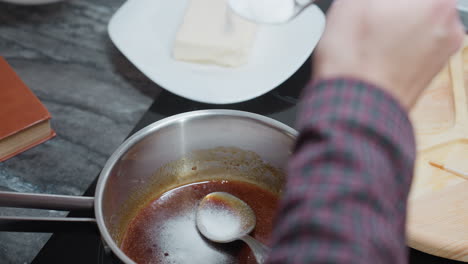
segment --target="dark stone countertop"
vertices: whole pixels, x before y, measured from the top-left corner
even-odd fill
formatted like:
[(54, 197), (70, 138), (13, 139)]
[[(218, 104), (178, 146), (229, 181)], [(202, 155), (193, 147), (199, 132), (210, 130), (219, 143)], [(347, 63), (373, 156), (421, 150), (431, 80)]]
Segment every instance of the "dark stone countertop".
[[(109, 156), (143, 117), (137, 128), (163, 117), (190, 110), (210, 108), (212, 106), (195, 104), (161, 91), (159, 87), (150, 81), (131, 65), (112, 44), (107, 34), (107, 24), (110, 18), (125, 0), (71, 0), (66, 2), (41, 6), (22, 6), (0, 3), (0, 55), (6, 58), (23, 80), (44, 103), (53, 116), (52, 125), (57, 133), (57, 137), (0, 164), (0, 190), (28, 192), (81, 195), (95, 178)], [(48, 239), (50, 234), (0, 232), (0, 263), (30, 263)], [(268, 96), (230, 108), (256, 112), (257, 105), (275, 102), (272, 98), (296, 98), (297, 94), (289, 88), (305, 82), (300, 78), (292, 78), (284, 89), (277, 89)], [(55, 211), (0, 208), (0, 215), (62, 216), (67, 213)], [(458, 263), (411, 250), (410, 263)], [(287, 123), (292, 113), (288, 102), (278, 105), (280, 110), (259, 112)], [(326, 10), (332, 0), (319, 0), (319, 6)], [(145, 112), (156, 97), (158, 102), (154, 103), (149, 112)], [(311, 72), (306, 66), (303, 71)]]
[[(124, 1), (120, 0), (79, 0), (41, 6), (22, 6), (0, 3), (0, 56), (5, 57), (22, 79), (41, 100), (52, 114), (52, 126), (57, 133), (57, 137), (0, 164), (0, 190), (60, 194), (81, 195), (96, 176), (112, 152), (124, 139), (139, 120), (161, 89), (150, 81), (131, 65), (112, 44), (107, 33), (107, 24), (112, 15)], [(0, 263), (29, 263), (47, 240), (50, 234), (16, 233), (0, 232)], [(57, 216), (66, 214), (58, 211), (14, 209), (0, 208), (0, 215), (48, 215)]]

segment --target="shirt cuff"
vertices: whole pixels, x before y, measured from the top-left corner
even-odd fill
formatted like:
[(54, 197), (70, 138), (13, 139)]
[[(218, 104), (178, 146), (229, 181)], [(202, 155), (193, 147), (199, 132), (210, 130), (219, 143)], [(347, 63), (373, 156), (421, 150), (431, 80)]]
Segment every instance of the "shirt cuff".
[(299, 106), (299, 113), (297, 125), (297, 129), (301, 131), (305, 129), (310, 125), (326, 120), (335, 121), (346, 121), (355, 123), (356, 126), (365, 127), (374, 131), (401, 147), (405, 155), (415, 157), (415, 142), (413, 128), (407, 113), (399, 103), (391, 95), (374, 85), (360, 80), (349, 78), (335, 78), (333, 79), (321, 80), (313, 82), (305, 92)]

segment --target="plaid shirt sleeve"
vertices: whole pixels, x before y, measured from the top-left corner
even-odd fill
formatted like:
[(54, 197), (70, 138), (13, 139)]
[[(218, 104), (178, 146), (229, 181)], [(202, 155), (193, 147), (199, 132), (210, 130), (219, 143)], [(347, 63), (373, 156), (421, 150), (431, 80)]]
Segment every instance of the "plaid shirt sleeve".
[(267, 263), (407, 263), (408, 259), (405, 236), (406, 203), (411, 182), (415, 156), (415, 144), (412, 127), (406, 113), (394, 99), (381, 90), (367, 83), (351, 79), (333, 79), (318, 82), (310, 86), (306, 92), (300, 107), (298, 126), (300, 134), (289, 165), (287, 185), (276, 221), (272, 244), (273, 248)]

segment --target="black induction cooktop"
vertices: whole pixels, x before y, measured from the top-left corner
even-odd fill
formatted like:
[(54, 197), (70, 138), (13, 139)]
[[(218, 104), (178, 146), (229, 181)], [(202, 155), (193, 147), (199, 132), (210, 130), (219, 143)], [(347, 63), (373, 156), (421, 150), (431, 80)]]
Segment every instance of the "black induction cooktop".
[[(185, 112), (206, 109), (232, 109), (246, 111), (261, 114), (278, 120), (293, 127), (295, 120), (298, 99), (302, 89), (308, 82), (311, 70), (309, 59), (292, 77), (280, 86), (272, 91), (258, 98), (242, 103), (226, 105), (215, 105), (199, 103), (185, 99), (165, 91), (161, 92), (154, 100), (155, 101), (133, 130), (131, 134), (152, 123), (166, 117)], [(97, 228), (81, 228), (79, 232), (67, 232), (55, 233), (46, 244), (34, 260), (33, 264), (46, 263), (66, 263), (70, 264), (95, 263), (119, 263), (114, 257), (106, 253), (100, 238)], [(68, 216), (81, 217), (93, 217), (93, 212), (71, 212)], [(91, 196), (94, 194), (95, 182), (89, 188), (85, 194), (87, 196)]]
[[(227, 105), (213, 105), (200, 103), (188, 100), (172, 94), (166, 91), (161, 92), (154, 100), (155, 101), (143, 117), (138, 123), (131, 134), (152, 123), (166, 117), (185, 112), (190, 111), (206, 109), (234, 109), (256, 113), (276, 119), (290, 126), (294, 127), (295, 118), (297, 110), (298, 99), (304, 86), (308, 82), (311, 70), (310, 61), (307, 61), (293, 76), (279, 87), (264, 95), (255, 99), (242, 103)], [(32, 263), (37, 264), (65, 263), (72, 264), (81, 264), (85, 263), (90, 264), (99, 263), (111, 264), (120, 263), (114, 256), (105, 250), (101, 241), (97, 228), (81, 228), (79, 231), (54, 233)], [(462, 263), (432, 256), (415, 250), (411, 250), (409, 258), (411, 263), (437, 264), (440, 263)], [(70, 212), (69, 217), (93, 217), (93, 212)], [(88, 189), (85, 195), (90, 196), (94, 194), (95, 182)]]

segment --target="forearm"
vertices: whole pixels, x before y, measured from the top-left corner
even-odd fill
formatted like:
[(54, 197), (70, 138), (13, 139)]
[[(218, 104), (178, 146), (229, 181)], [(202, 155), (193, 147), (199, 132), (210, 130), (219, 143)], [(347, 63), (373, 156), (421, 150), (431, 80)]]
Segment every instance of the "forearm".
[(300, 133), (295, 150), (290, 162), (286, 189), (278, 216), (273, 237), (273, 251), (268, 263), (404, 263), (407, 258), (405, 242), (405, 220), (406, 202), (412, 177), (415, 154), (415, 145), (411, 126), (406, 114), (392, 98), (378, 89), (370, 85), (350, 80), (331, 80), (317, 83), (310, 89), (302, 100), (298, 128)]

